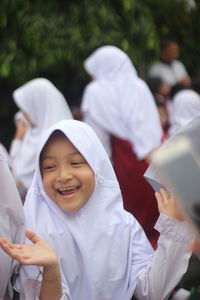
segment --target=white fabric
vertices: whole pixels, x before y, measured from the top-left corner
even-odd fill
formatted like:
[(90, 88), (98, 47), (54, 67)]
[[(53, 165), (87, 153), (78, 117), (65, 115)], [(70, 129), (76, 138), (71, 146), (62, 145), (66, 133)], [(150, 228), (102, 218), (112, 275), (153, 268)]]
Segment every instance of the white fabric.
[(4, 145), (0, 143), (0, 146), (3, 152), (3, 154), (4, 154), (7, 161), (9, 167), (10, 167), (11, 161), (10, 162), (10, 157), (8, 152)]
[(158, 247), (154, 255), (153, 259), (150, 263), (146, 270), (139, 275), (137, 282), (136, 290), (134, 295), (136, 296), (138, 300), (164, 300), (168, 299), (169, 294), (175, 287), (179, 282), (185, 272), (186, 272), (191, 254), (189, 250), (189, 246), (194, 239), (195, 238), (195, 234), (190, 226), (185, 221), (181, 222), (174, 219), (161, 214), (156, 224), (155, 229), (160, 232), (160, 236), (158, 240)]
[[(0, 146), (0, 237), (3, 237), (14, 243), (18, 243), (22, 242), (23, 233), (24, 229), (24, 219), (22, 203), (18, 193), (13, 179), (7, 164), (7, 159), (4, 155), (2, 148)], [(0, 248), (0, 298), (3, 298), (5, 300), (12, 300), (12, 289), (10, 281), (12, 273), (16, 271), (17, 263), (6, 254)]]
[[(183, 136), (184, 137), (188, 138), (192, 144), (193, 148), (194, 148), (196, 153), (200, 156), (200, 116), (192, 121), (178, 132), (178, 133), (171, 137), (162, 145), (160, 149), (162, 150), (168, 143), (176, 141), (176, 139)], [(155, 165), (156, 164), (151, 163), (147, 169), (144, 175), (145, 178), (153, 188), (155, 191), (159, 191), (160, 188), (163, 187), (158, 171)]]
[(24, 115), (22, 111), (17, 111), (19, 112), (15, 113), (14, 118), (14, 122), (16, 126), (18, 121), (22, 121), (27, 127), (30, 126), (29, 122), (28, 122), (24, 116)]
[(170, 113), (170, 118), (171, 122), (169, 130), (169, 136), (172, 136), (177, 133), (185, 126), (191, 122), (194, 119), (200, 116), (200, 95), (194, 91), (192, 90), (187, 89), (181, 91), (177, 93), (173, 99), (169, 113)]
[(148, 75), (150, 76), (148, 77), (159, 77), (162, 79), (163, 83), (167, 85), (172, 86), (176, 84), (182, 79), (189, 76), (187, 72), (185, 67), (181, 61), (177, 60), (172, 60), (174, 61), (170, 64), (167, 64), (161, 61), (156, 62), (150, 67)]
[[(140, 299), (164, 299), (178, 282), (186, 270), (190, 253), (186, 250), (186, 246), (191, 238), (191, 234), (186, 226), (181, 223), (166, 217), (161, 217), (161, 224), (158, 230), (162, 231), (168, 241), (161, 243), (160, 250), (156, 251), (157, 255), (153, 256), (153, 250), (141, 227), (134, 217), (123, 209), (123, 203), (121, 193), (110, 160), (94, 132), (88, 125), (82, 122), (73, 120), (66, 120), (54, 125), (44, 136), (39, 148), (36, 173), (31, 187), (27, 195), (24, 208), (27, 220), (28, 227), (49, 243), (55, 249), (60, 261), (62, 276), (62, 285), (65, 295), (62, 299), (78, 300), (82, 299), (93, 300), (130, 300), (135, 290)], [(94, 172), (95, 176), (95, 190), (86, 204), (78, 212), (69, 213), (62, 211), (45, 193), (42, 182), (39, 167), (39, 156), (43, 147), (50, 136), (57, 129), (62, 131), (84, 157)], [(24, 295), (28, 279), (33, 279), (36, 283), (38, 279), (38, 267), (21, 267), (20, 277), (15, 287), (22, 292), (21, 299), (25, 299)], [(36, 292), (35, 300), (38, 297)], [(167, 222), (167, 226), (162, 222)]]
[[(193, 232), (186, 222), (179, 222), (162, 214), (158, 220), (155, 227), (161, 234), (161, 235), (158, 241), (158, 248), (155, 252), (152, 262), (148, 264), (144, 271), (139, 274), (136, 285), (135, 294), (138, 300), (151, 300), (160, 299), (164, 300), (168, 298), (169, 293), (174, 287), (185, 272), (187, 268), (190, 255), (188, 248), (188, 244), (194, 236)], [(26, 279), (24, 286), (25, 294), (20, 294), (20, 300), (39, 300), (41, 282), (30, 279)], [(69, 300), (69, 297), (64, 293), (60, 300)]]
[(44, 78), (38, 78), (30, 81), (14, 91), (13, 96), (15, 102), (21, 111), (28, 113), (32, 121), (37, 126), (33, 127), (29, 126), (22, 141), (17, 141), (17, 147), (15, 142), (11, 144), (10, 155), (11, 155), (12, 171), (17, 183), (22, 184), (25, 188), (29, 188), (32, 180), (35, 168), (35, 163), (36, 151), (39, 137), (45, 130), (58, 121), (65, 119), (73, 119), (72, 114), (64, 97), (56, 87), (48, 80)]
[[(118, 183), (110, 161), (94, 132), (88, 125), (82, 122), (69, 120), (61, 122), (50, 129), (43, 139), (39, 148), (41, 150), (50, 135), (55, 129), (59, 129), (63, 132), (86, 159), (93, 170), (95, 174), (96, 183), (95, 190), (92, 196), (84, 207), (78, 211), (73, 213), (67, 213), (61, 210), (52, 200), (47, 197), (42, 185), (38, 162), (37, 165), (37, 171), (25, 202), (25, 212), (29, 229), (34, 231), (53, 246), (59, 256), (62, 272), (62, 283), (64, 292), (69, 295), (70, 299), (77, 300), (83, 299), (92, 300), (106, 299), (113, 300), (130, 299), (135, 287), (138, 273), (144, 269), (152, 256), (153, 251), (139, 223), (128, 213), (124, 211), (122, 199)], [(22, 288), (24, 284), (25, 277), (36, 279), (38, 274), (38, 269), (33, 267), (29, 268), (25, 267), (21, 269), (20, 283)]]
[(86, 71), (95, 79), (86, 86), (83, 96), (81, 108), (83, 112), (84, 121), (93, 127), (101, 140), (109, 156), (111, 156), (110, 134), (129, 141), (132, 145), (134, 151), (139, 159), (143, 159), (151, 151), (160, 144), (162, 135), (162, 130), (157, 109), (152, 95), (148, 87), (144, 81), (138, 77), (135, 69), (129, 57), (122, 51), (116, 47), (112, 46), (104, 46), (97, 49), (85, 62)]

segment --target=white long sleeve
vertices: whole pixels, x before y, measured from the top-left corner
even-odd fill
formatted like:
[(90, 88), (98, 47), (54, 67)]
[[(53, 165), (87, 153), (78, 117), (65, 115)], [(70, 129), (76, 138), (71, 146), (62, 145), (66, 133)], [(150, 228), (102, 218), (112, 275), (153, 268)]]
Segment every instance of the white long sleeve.
[[(7, 159), (4, 155), (3, 151), (0, 147), (0, 193), (0, 203), (1, 207), (0, 212), (0, 237), (3, 237), (14, 243), (18, 243), (22, 242), (24, 229), (24, 217), (22, 204), (13, 179), (7, 164)], [(17, 266), (17, 262), (11, 258), (5, 253), (0, 249), (0, 298), (3, 298), (4, 300), (8, 300), (12, 299), (12, 290), (10, 280), (13, 272), (14, 273)]]
[(20, 155), (21, 144), (22, 146), (22, 141), (17, 139), (13, 139), (11, 143), (10, 151), (9, 151), (11, 163), (11, 170), (14, 177), (16, 181), (18, 181), (16, 169), (17, 169), (17, 163), (19, 159), (21, 154)]
[(146, 269), (139, 275), (134, 295), (140, 300), (163, 300), (167, 299), (170, 293), (173, 289), (179, 282), (186, 271), (188, 266), (189, 260), (191, 253), (189, 247), (189, 243), (194, 239), (194, 233), (186, 222), (181, 222), (163, 215), (161, 215), (158, 220), (155, 227), (160, 233), (160, 236), (158, 242), (158, 247), (156, 251), (151, 262)]
[[(191, 253), (189, 246), (195, 235), (188, 223), (177, 221), (164, 215), (161, 215), (158, 220), (155, 227), (160, 233), (160, 237), (158, 241), (158, 247), (154, 255), (152, 260), (144, 271), (139, 274), (134, 295), (136, 296), (138, 300), (166, 300), (173, 289), (179, 282), (187, 269)], [(39, 300), (39, 295), (41, 282), (31, 279), (27, 279), (24, 286), (25, 295), (20, 295), (20, 300), (27, 300), (31, 299), (35, 300)], [(67, 295), (63, 295), (60, 300), (72, 300)]]
[(11, 143), (10, 151), (10, 155), (13, 159), (14, 158), (18, 155), (20, 154), (20, 150), (22, 142), (20, 141), (22, 140), (14, 139), (13, 139)]

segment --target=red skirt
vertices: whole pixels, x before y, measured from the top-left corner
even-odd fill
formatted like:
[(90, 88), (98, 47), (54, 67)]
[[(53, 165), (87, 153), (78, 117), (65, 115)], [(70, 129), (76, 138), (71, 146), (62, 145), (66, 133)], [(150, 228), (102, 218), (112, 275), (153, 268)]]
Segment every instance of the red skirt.
[(148, 167), (148, 163), (144, 160), (138, 160), (132, 149), (132, 147), (130, 143), (124, 140), (112, 136), (112, 158), (115, 172), (120, 185), (121, 190), (124, 203), (124, 208), (128, 211), (133, 214), (135, 218), (139, 221), (153, 247), (156, 248), (159, 233), (153, 228), (159, 216), (159, 212), (157, 206), (157, 202), (155, 196), (154, 191), (147, 181), (144, 179), (143, 175)]

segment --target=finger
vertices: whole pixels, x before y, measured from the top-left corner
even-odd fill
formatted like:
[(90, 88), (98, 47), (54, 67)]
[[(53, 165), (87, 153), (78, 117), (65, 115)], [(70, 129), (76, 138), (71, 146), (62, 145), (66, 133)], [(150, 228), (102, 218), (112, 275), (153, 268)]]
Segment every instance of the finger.
[(26, 229), (25, 233), (28, 239), (34, 243), (34, 244), (40, 242), (41, 240), (34, 232), (27, 230)]
[(9, 246), (7, 243), (3, 243), (1, 246), (1, 247), (4, 251), (5, 252), (12, 257), (15, 258), (16, 254)]
[(167, 190), (163, 188), (161, 188), (160, 191), (161, 195), (162, 195), (168, 198), (169, 196), (169, 194)]
[(4, 238), (0, 238), (0, 245), (2, 248), (2, 245), (7, 245), (11, 248), (15, 245), (9, 242), (5, 239)]
[(172, 203), (175, 204), (176, 203), (175, 198), (176, 197), (172, 194), (171, 190), (170, 192), (166, 190), (164, 190), (165, 195), (166, 193), (166, 198), (168, 203)]
[(157, 202), (162, 203), (163, 202), (163, 198), (161, 194), (159, 192), (155, 192), (155, 196), (157, 200)]
[(164, 204), (168, 203), (170, 196), (171, 195), (167, 192), (169, 191), (164, 190), (166, 189), (161, 188), (160, 191), (161, 194), (163, 199)]
[(0, 245), (4, 243), (7, 243), (7, 240), (4, 238), (0, 238)]
[(164, 206), (163, 198), (161, 194), (158, 192), (156, 192), (155, 195), (157, 202), (159, 212), (161, 212)]
[(17, 249), (13, 248), (15, 249), (10, 248), (8, 244), (6, 244), (6, 243), (2, 245), (2, 248), (8, 255), (17, 260), (21, 263), (22, 258), (23, 260), (28, 258), (30, 257), (30, 253), (27, 254), (27, 251), (22, 250), (24, 249)]
[(11, 243), (6, 240), (5, 240), (1, 243), (5, 245), (6, 245), (11, 249), (21, 249), (23, 245), (19, 244), (15, 244)]

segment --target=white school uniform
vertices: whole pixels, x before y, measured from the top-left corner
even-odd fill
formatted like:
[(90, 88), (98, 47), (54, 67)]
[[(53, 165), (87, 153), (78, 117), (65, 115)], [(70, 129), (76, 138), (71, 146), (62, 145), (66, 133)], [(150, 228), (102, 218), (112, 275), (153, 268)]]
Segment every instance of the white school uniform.
[[(187, 224), (162, 216), (158, 222), (157, 227), (161, 234), (155, 254), (141, 227), (134, 217), (123, 209), (123, 201), (118, 183), (110, 161), (102, 145), (93, 130), (85, 123), (73, 120), (66, 120), (58, 123), (51, 127), (42, 138), (38, 151), (36, 172), (31, 187), (28, 192), (24, 206), (28, 229), (32, 230), (51, 245), (57, 253), (61, 265), (63, 295), (62, 300), (130, 300), (134, 293), (140, 300), (164, 300), (179, 281), (187, 268), (190, 255), (187, 245), (193, 236)], [(72, 213), (68, 213), (59, 208), (46, 194), (42, 182), (39, 165), (39, 156), (50, 135), (56, 130), (60, 130), (71, 142), (84, 157), (94, 172), (95, 180), (95, 189), (87, 203), (79, 210)], [(37, 267), (21, 266), (20, 275), (15, 287), (21, 294), (21, 299), (38, 299), (39, 295), (41, 278)]]
[(127, 54), (118, 48), (113, 46), (102, 46), (93, 52), (86, 60), (84, 64), (86, 71), (94, 80), (89, 83), (86, 87), (83, 96), (81, 107), (83, 114), (83, 120), (91, 126), (96, 132), (110, 157), (112, 152), (110, 137), (111, 135), (128, 141), (132, 144), (133, 150), (138, 159), (143, 159), (155, 148), (160, 145), (162, 136), (162, 128), (154, 99), (145, 81), (138, 77), (137, 73), (130, 59)]
[[(3, 237), (10, 241), (14, 243), (20, 243), (23, 241), (24, 231), (24, 217), (22, 203), (18, 193), (12, 176), (9, 169), (6, 156), (0, 145), (0, 237)], [(0, 248), (0, 298), (7, 300), (12, 300), (12, 287), (10, 282), (12, 274), (17, 272), (17, 262), (10, 257)]]
[(35, 125), (35, 127), (28, 126), (28, 127), (23, 140), (13, 140), (10, 151), (12, 172), (15, 178), (17, 183), (28, 189), (31, 183), (35, 169), (36, 151), (39, 137), (45, 130), (58, 121), (65, 119), (73, 119), (72, 115), (68, 105), (64, 97), (56, 87), (48, 80), (44, 78), (38, 78), (32, 80), (15, 90), (13, 94), (14, 101), (21, 111), (28, 113), (32, 121)]

